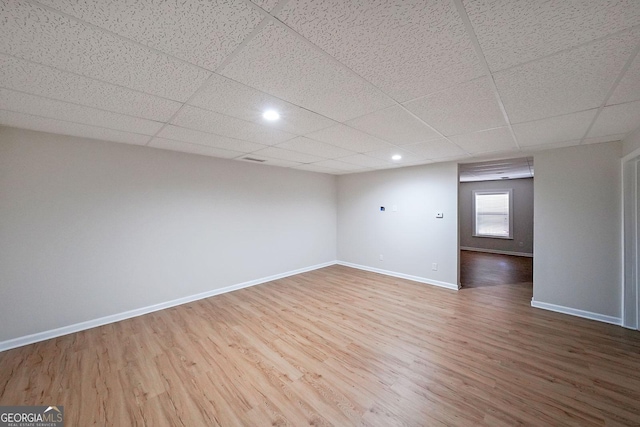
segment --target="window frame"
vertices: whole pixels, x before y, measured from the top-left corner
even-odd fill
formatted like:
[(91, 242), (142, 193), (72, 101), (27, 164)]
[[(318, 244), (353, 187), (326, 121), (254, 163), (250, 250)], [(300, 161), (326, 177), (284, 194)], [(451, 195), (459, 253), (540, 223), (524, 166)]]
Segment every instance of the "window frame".
[[(508, 189), (490, 190), (472, 190), (472, 221), (473, 237), (512, 240), (514, 239), (513, 234), (513, 188)], [(504, 194), (508, 195), (508, 203), (509, 231), (509, 236), (500, 236), (481, 234), (478, 233), (477, 226), (476, 203), (477, 195), (497, 195), (500, 194)]]

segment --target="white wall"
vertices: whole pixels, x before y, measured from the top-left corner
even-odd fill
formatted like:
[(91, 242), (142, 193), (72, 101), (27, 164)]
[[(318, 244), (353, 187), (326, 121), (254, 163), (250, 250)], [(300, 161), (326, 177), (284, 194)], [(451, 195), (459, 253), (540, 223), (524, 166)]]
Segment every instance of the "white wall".
[(61, 327), (334, 260), (336, 256), (336, 178), (332, 176), (113, 143), (0, 127), (0, 341)]
[[(458, 287), (458, 217), (457, 206), (458, 180), (457, 163), (439, 163), (439, 164), (419, 166), (340, 176), (338, 180), (338, 260), (358, 265), (417, 277), (433, 283)], [(436, 212), (444, 212), (444, 218), (436, 219)], [(432, 271), (432, 263), (438, 263), (438, 271)], [(395, 204), (398, 208), (397, 212), (392, 211)], [(380, 211), (381, 206), (386, 208), (385, 212)], [(384, 257), (383, 261), (378, 260), (380, 255)]]
[[(520, 253), (533, 254), (533, 212), (534, 180), (530, 178), (521, 179), (460, 183), (460, 199), (459, 203), (460, 215), (460, 246), (464, 247)], [(484, 238), (473, 236), (473, 191), (502, 190), (513, 189), (513, 239)]]
[(625, 138), (623, 142), (623, 157), (637, 150), (640, 150), (640, 129), (639, 129)]
[(535, 167), (534, 228), (535, 237), (534, 248), (534, 298), (536, 302), (547, 303), (616, 318), (621, 317), (621, 175), (620, 160), (622, 149), (620, 142), (580, 146), (540, 152), (534, 156)]

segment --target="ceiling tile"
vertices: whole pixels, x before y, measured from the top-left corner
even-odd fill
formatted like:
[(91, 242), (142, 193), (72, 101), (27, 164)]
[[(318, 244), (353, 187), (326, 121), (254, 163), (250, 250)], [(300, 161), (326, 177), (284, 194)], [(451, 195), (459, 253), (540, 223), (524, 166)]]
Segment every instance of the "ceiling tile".
[(175, 1), (163, 0), (141, 0), (133, 1), (121, 0), (105, 2), (104, 0), (38, 0), (41, 3), (102, 28), (210, 70), (214, 70), (243, 40), (262, 20), (261, 14), (250, 6), (240, 1), (208, 0), (181, 0), (178, 7)]
[(596, 114), (597, 109), (594, 109), (581, 112), (513, 125), (513, 129), (521, 147), (554, 143), (576, 139), (580, 140), (584, 135)]
[(364, 167), (376, 168), (382, 166), (388, 165), (392, 162), (391, 159), (383, 159), (362, 154), (357, 154), (337, 159), (340, 160), (339, 161), (352, 164), (357, 165)]
[(630, 67), (626, 72), (622, 79), (616, 87), (614, 92), (607, 102), (607, 105), (613, 105), (633, 101), (640, 100), (640, 55), (637, 55)]
[[(217, 74), (214, 74), (188, 104), (245, 120), (297, 134), (303, 134), (331, 126), (337, 122), (292, 104)], [(275, 121), (266, 121), (262, 116), (263, 112), (271, 109), (277, 111), (280, 115), (280, 119)]]
[(340, 173), (340, 171), (333, 169), (318, 166), (315, 164), (306, 164), (302, 165), (293, 167), (293, 169), (322, 173), (329, 174), (333, 174), (335, 175)]
[(172, 123), (182, 127), (199, 130), (233, 138), (269, 145), (275, 144), (295, 137), (295, 135), (275, 129), (209, 111), (187, 105), (183, 108), (172, 121)]
[(509, 130), (507, 127), (504, 127), (462, 135), (455, 136), (448, 138), (453, 142), (468, 152), (473, 154), (478, 153), (494, 151), (504, 151), (511, 150), (516, 151), (517, 147)]
[(249, 160), (245, 160), (241, 157), (236, 159), (245, 162), (269, 166), (292, 167), (301, 166), (303, 163), (287, 160), (274, 158), (263, 156), (259, 156), (249, 155), (248, 157), (254, 158), (258, 158), (265, 161), (264, 163), (260, 163)]
[(135, 116), (158, 121), (166, 121), (181, 107), (181, 103), (95, 80), (67, 72), (0, 54), (0, 85), (8, 88), (41, 96)]
[(466, 154), (461, 148), (444, 138), (438, 139), (411, 145), (403, 146), (402, 148), (415, 154), (430, 159), (439, 159), (463, 156)]
[(0, 88), (0, 109), (7, 110), (72, 122), (91, 125), (118, 130), (149, 135), (153, 135), (162, 127), (162, 123), (78, 105), (44, 98), (37, 96)]
[[(392, 164), (407, 164), (421, 161), (425, 160), (424, 156), (419, 155), (397, 147), (389, 147), (387, 148), (366, 153), (366, 156), (373, 157), (379, 159), (384, 160)], [(393, 160), (392, 156), (401, 154), (402, 158), (398, 160)]]
[(321, 157), (327, 159), (349, 156), (355, 152), (347, 150), (333, 145), (303, 137), (297, 137), (295, 138), (277, 145), (277, 147), (302, 153)]
[(200, 145), (160, 138), (153, 138), (149, 144), (150, 147), (159, 148), (169, 150), (201, 155), (223, 158), (234, 158), (243, 155), (243, 153), (207, 146)]
[(337, 160), (325, 160), (323, 161), (314, 163), (313, 165), (326, 168), (333, 169), (341, 171), (360, 171), (367, 170), (369, 169), (355, 164), (347, 163)]
[(351, 1), (333, 0), (318, 1), (312, 0), (289, 1), (277, 16), (283, 21), (312, 42), (397, 100), (403, 101), (425, 95), (480, 76), (484, 73), (464, 27), (452, 1), (424, 0)]
[(488, 64), (493, 71), (505, 68), (561, 51), (622, 30), (640, 24), (640, 4), (637, 0), (575, 1), (505, 0), (462, 0)]
[(76, 136), (131, 144), (142, 145), (146, 144), (150, 138), (148, 135), (144, 135), (109, 129), (64, 121), (3, 110), (0, 110), (0, 125), (15, 127), (57, 134)]
[(265, 10), (270, 12), (278, 3), (279, 0), (252, 0), (253, 3), (259, 6)]
[(171, 125), (167, 125), (158, 133), (158, 137), (196, 144), (220, 148), (222, 149), (247, 153), (266, 148), (266, 145), (256, 143), (227, 137)]
[(505, 126), (505, 120), (488, 77), (484, 77), (405, 103), (405, 107), (446, 136), (468, 133), (486, 129)]
[(325, 129), (308, 134), (307, 137), (359, 153), (390, 147), (390, 144), (375, 137), (352, 128), (345, 125), (339, 124)]
[(329, 61), (326, 56), (317, 51), (289, 31), (273, 23), (269, 23), (259, 34), (255, 36), (221, 72), (223, 75), (297, 105), (338, 121), (344, 121), (392, 105), (393, 101), (373, 86), (343, 66), (333, 61)]
[(512, 123), (524, 122), (598, 107), (604, 100), (607, 93), (633, 50), (640, 41), (640, 30), (634, 30), (545, 58), (537, 61), (494, 74), (494, 79), (510, 119)]
[(49, 10), (29, 3), (23, 0), (0, 3), (0, 51), (14, 56), (100, 80), (175, 100), (186, 101), (206, 79), (211, 73), (197, 67), (155, 52)]
[(580, 143), (584, 144), (588, 144), (603, 143), (610, 142), (619, 141), (623, 140), (626, 135), (627, 134), (614, 134), (612, 135), (607, 135), (596, 137), (590, 137), (584, 138), (584, 140)]
[(275, 159), (285, 160), (303, 163), (311, 163), (324, 160), (324, 158), (307, 154), (297, 152), (275, 147), (269, 147), (255, 152), (250, 156), (259, 158), (263, 157)]
[(408, 112), (400, 106), (393, 106), (349, 121), (345, 123), (354, 128), (358, 129), (394, 144), (405, 144), (423, 141), (440, 137), (438, 133)]
[(634, 130), (640, 126), (640, 101), (610, 106), (603, 108), (590, 131), (587, 137), (597, 137), (618, 134), (625, 134)]

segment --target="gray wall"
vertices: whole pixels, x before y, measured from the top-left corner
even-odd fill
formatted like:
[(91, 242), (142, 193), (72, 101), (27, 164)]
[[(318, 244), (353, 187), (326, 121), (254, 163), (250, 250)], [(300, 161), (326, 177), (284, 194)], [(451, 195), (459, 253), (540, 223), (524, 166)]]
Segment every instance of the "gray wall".
[[(460, 214), (460, 246), (465, 247), (520, 253), (533, 254), (533, 213), (534, 183), (532, 178), (522, 179), (460, 183), (460, 198), (459, 202)], [(503, 190), (505, 189), (513, 189), (513, 239), (505, 239), (473, 237), (473, 190)]]
[(0, 341), (57, 328), (330, 261), (336, 258), (336, 217), (337, 197), (336, 178), (332, 176), (205, 157), (135, 146), (0, 127)]
[[(457, 163), (441, 163), (435, 164), (340, 176), (338, 180), (338, 260), (350, 263), (418, 277), (434, 283), (438, 282), (458, 287), (458, 228), (457, 195), (458, 180)], [(438, 271), (432, 271), (432, 263), (438, 263)], [(442, 212), (445, 218), (437, 219), (436, 212)], [(380, 206), (385, 206), (386, 212), (380, 212)], [(379, 255), (385, 257), (381, 262)], [(395, 204), (397, 211), (392, 211)]]
[(621, 314), (621, 202), (620, 195), (621, 177), (620, 158), (622, 153), (621, 142), (616, 142), (542, 151), (534, 156), (535, 167), (534, 230), (535, 235), (534, 252), (534, 300), (619, 318)]

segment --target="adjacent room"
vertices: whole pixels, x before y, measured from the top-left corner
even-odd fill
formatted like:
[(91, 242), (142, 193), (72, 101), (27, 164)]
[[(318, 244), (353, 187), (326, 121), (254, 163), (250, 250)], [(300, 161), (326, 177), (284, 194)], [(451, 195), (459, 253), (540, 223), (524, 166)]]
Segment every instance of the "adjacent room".
[(457, 425), (640, 426), (639, 238), (640, 180), (640, 2), (632, 0), (345, 0), (0, 0), (0, 426), (39, 416), (57, 426), (269, 426), (276, 425), (453, 426)]

